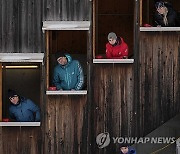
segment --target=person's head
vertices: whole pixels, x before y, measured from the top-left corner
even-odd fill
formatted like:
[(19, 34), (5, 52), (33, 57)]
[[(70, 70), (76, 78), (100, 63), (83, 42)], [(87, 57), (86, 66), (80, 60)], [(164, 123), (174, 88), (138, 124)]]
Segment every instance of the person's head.
[(18, 104), (19, 100), (19, 97), (17, 93), (16, 92), (16, 91), (9, 89), (8, 92), (8, 97), (11, 103), (15, 105)]
[(155, 5), (156, 9), (159, 14), (164, 14), (165, 13), (167, 9), (164, 4), (164, 2), (160, 1), (158, 2), (156, 2)]
[(110, 32), (108, 35), (108, 42), (112, 45), (114, 45), (115, 44), (117, 39), (117, 35), (113, 32)]
[(127, 154), (129, 151), (128, 145), (127, 144), (123, 144), (120, 146), (120, 150), (122, 154)]
[(65, 55), (65, 52), (63, 51), (60, 51), (56, 52), (55, 56), (57, 61), (60, 65), (64, 65), (63, 66), (67, 64), (68, 60), (67, 62), (67, 59)]

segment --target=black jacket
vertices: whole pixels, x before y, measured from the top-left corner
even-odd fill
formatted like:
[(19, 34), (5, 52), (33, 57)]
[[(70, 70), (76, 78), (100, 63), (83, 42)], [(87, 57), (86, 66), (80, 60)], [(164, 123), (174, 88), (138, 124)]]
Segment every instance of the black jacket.
[(155, 21), (154, 25), (157, 26), (159, 25), (163, 27), (173, 27), (180, 26), (180, 22), (177, 15), (176, 11), (173, 9), (171, 4), (166, 2), (164, 3), (168, 10), (167, 18), (168, 22), (168, 25), (165, 25), (163, 21), (163, 15), (159, 14), (156, 10), (154, 17)]

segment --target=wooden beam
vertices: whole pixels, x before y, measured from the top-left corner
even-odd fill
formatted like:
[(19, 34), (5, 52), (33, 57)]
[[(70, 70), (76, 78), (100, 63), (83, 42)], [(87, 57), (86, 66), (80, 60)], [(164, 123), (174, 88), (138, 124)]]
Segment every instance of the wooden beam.
[(45, 35), (46, 41), (46, 87), (48, 90), (49, 86), (49, 31), (46, 31)]
[(92, 38), (93, 44), (93, 60), (95, 58), (96, 46), (96, 22), (97, 24), (96, 20), (96, 16), (97, 18), (96, 13), (96, 0), (94, 0), (92, 5), (93, 15), (92, 21), (93, 23), (93, 40)]
[(0, 63), (0, 121), (2, 121), (2, 63)]
[(142, 26), (142, 0), (140, 0), (140, 26)]

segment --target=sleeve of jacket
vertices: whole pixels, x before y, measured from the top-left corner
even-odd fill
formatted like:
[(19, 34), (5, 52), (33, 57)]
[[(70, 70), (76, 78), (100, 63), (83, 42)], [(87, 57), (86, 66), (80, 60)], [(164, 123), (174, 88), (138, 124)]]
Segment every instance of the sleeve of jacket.
[(38, 121), (40, 121), (40, 109), (34, 102), (29, 99), (27, 99), (30, 110), (34, 113), (35, 113), (35, 119), (36, 123)]
[(13, 111), (11, 107), (9, 109), (9, 115), (10, 119), (16, 119), (13, 113)]
[(109, 59), (113, 58), (112, 54), (110, 53), (112, 53), (112, 49), (111, 49), (109, 44), (107, 42), (106, 47), (106, 57)]
[(54, 70), (53, 80), (53, 84), (56, 86), (57, 90), (58, 90), (62, 89), (59, 77), (58, 73), (59, 75), (58, 70), (56, 66)]
[(83, 70), (79, 62), (77, 60), (77, 74), (78, 80), (76, 86), (75, 85), (75, 90), (79, 90), (82, 89), (84, 82), (84, 77)]
[(125, 47), (123, 52), (123, 56), (127, 56), (128, 58), (129, 50), (128, 46), (125, 42)]

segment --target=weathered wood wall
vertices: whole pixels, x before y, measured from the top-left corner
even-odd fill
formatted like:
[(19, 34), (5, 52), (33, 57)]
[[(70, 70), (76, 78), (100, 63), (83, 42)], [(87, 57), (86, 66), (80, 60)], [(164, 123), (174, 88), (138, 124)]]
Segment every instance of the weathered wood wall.
[(140, 36), (139, 65), (137, 69), (138, 69), (140, 81), (139, 86), (136, 90), (139, 90), (139, 103), (140, 103), (138, 108), (139, 112), (139, 132), (141, 135), (145, 135), (165, 122), (174, 116), (179, 112), (180, 106), (179, 102), (180, 96), (180, 62), (180, 36), (178, 32), (141, 32)]
[(88, 0), (31, 0), (0, 0), (0, 13), (1, 11), (0, 20), (0, 52), (9, 52), (32, 53), (37, 53), (44, 52), (44, 46), (42, 28), (42, 21), (55, 20), (61, 21), (62, 20), (74, 20), (76, 21), (89, 20), (90, 1)]
[(47, 101), (46, 114), (45, 112), (46, 117), (45, 124), (45, 142), (44, 153), (50, 154), (48, 153), (69, 154), (74, 154), (87, 153), (88, 147), (87, 139), (88, 135), (88, 131), (89, 129), (87, 128), (88, 124), (87, 102), (87, 97), (82, 95), (83, 96), (69, 96), (65, 95), (67, 96), (48, 96)]
[(133, 64), (94, 64), (93, 79), (93, 84), (92, 86), (94, 90), (93, 92), (92, 107), (92, 115), (91, 119), (92, 119), (91, 125), (92, 135), (92, 149), (91, 147), (92, 152), (97, 154), (104, 153), (108, 154), (111, 153), (119, 153), (119, 144), (114, 144), (112, 139), (109, 146), (104, 149), (99, 149), (96, 144), (96, 136), (101, 133), (108, 132), (110, 133), (110, 137), (116, 137), (127, 136), (129, 137), (134, 135), (134, 118), (135, 114), (134, 112), (133, 95), (134, 85), (133, 87), (134, 82), (133, 71)]
[(0, 3), (0, 13), (1, 11), (0, 20), (0, 52), (18, 52), (31, 53), (35, 52), (37, 53), (42, 52), (43, 46), (42, 41), (42, 16), (41, 12), (42, 6), (42, 1), (40, 0), (7, 0), (1, 0)]
[(3, 154), (38, 154), (42, 153), (42, 142), (43, 142), (41, 134), (41, 128), (39, 127), (5, 127), (1, 128), (0, 138), (1, 140), (1, 146), (0, 153)]
[(50, 21), (52, 20), (56, 21), (65, 20), (76, 21), (89, 20), (90, 3), (92, 3), (88, 0), (42, 0), (43, 2), (43, 21), (46, 20)]

